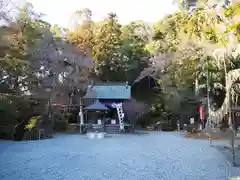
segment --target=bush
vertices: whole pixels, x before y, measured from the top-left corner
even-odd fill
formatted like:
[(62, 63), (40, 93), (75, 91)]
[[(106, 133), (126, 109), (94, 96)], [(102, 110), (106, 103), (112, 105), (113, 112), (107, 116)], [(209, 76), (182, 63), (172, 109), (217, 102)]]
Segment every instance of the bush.
[(22, 140), (38, 140), (39, 138), (39, 134), (36, 128), (34, 128), (25, 132), (23, 137)]
[(166, 124), (162, 124), (162, 131), (174, 131), (174, 128), (170, 125)]
[(17, 109), (16, 107), (9, 98), (1, 98), (0, 96), (0, 115), (1, 119), (0, 124), (0, 138), (3, 139), (12, 139), (13, 135), (13, 127), (18, 123), (17, 118), (17, 112), (16, 114)]
[(25, 129), (31, 130), (36, 127), (36, 125), (37, 121), (42, 117), (40, 116), (35, 116), (31, 117), (31, 118), (29, 122), (25, 127)]
[(68, 124), (67, 120), (56, 120), (54, 129), (56, 130), (54, 131), (61, 131), (59, 132), (63, 131), (66, 131), (68, 128)]
[(197, 127), (200, 125), (196, 124), (189, 124), (188, 126), (187, 124), (186, 131), (190, 133), (195, 133), (199, 132), (199, 128)]
[(14, 124), (7, 124), (9, 125), (4, 125), (2, 128), (0, 125), (0, 137), (1, 139), (5, 139), (12, 140), (14, 137)]
[[(21, 140), (26, 130), (25, 127), (26, 124), (30, 118), (30, 117), (34, 116), (35, 111), (34, 110), (36, 106), (34, 100), (31, 100), (24, 97), (6, 96), (2, 95), (4, 96), (0, 96), (0, 115), (1, 119), (0, 124), (0, 138), (3, 139), (10, 139), (14, 138), (14, 140)], [(15, 129), (15, 131), (13, 127), (17, 125), (18, 125)]]

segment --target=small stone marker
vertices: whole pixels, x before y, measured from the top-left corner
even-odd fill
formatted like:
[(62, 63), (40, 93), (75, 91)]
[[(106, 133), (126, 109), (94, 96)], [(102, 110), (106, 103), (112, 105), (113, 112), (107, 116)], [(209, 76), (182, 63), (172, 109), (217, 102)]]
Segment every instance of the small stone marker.
[(97, 138), (100, 139), (104, 138), (104, 133), (97, 133)]
[(87, 132), (87, 137), (90, 139), (95, 139), (95, 138), (99, 139), (103, 139), (104, 137), (104, 133), (102, 132), (89, 132), (88, 134)]
[(95, 137), (95, 133), (89, 132), (91, 133), (87, 133), (87, 137), (90, 139), (94, 139)]

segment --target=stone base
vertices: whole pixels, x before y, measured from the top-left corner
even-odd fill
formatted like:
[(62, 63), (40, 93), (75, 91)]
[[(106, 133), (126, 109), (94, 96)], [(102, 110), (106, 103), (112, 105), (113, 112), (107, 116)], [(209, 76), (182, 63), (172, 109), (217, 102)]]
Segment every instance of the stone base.
[(87, 137), (90, 139), (103, 139), (105, 135), (105, 133), (99, 132), (100, 133), (96, 132), (89, 132), (88, 134), (87, 132)]

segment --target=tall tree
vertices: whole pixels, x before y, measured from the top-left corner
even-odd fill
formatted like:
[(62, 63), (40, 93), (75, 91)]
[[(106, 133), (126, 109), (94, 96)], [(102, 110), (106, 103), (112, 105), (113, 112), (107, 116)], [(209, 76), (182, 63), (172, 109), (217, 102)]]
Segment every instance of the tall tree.
[(107, 17), (101, 22), (99, 24), (96, 30), (94, 44), (92, 53), (95, 64), (95, 71), (99, 76), (100, 80), (105, 81), (107, 80), (112, 81), (117, 81), (121, 80), (124, 76), (124, 72), (122, 70), (122, 66), (123, 62), (127, 61), (129, 57), (123, 56), (121, 49), (121, 38), (120, 40), (121, 32), (121, 26), (118, 21), (117, 18), (116, 14), (112, 13), (109, 13)]
[(152, 30), (150, 26), (145, 23), (141, 21), (135, 21), (121, 27), (121, 43), (122, 43), (121, 47), (123, 55), (127, 56), (128, 57), (128, 61), (124, 62), (123, 67), (126, 75), (125, 79), (131, 83), (135, 80), (140, 73), (148, 64), (149, 53), (145, 50), (145, 45), (150, 41), (152, 33)]
[(78, 11), (77, 11), (73, 14), (76, 16), (74, 16), (76, 23), (75, 28), (71, 29), (73, 30), (68, 33), (68, 38), (70, 42), (71, 42), (77, 47), (81, 50), (86, 52), (90, 53), (93, 47), (94, 28), (94, 24), (91, 18), (92, 14), (90, 9), (83, 9)]
[(40, 36), (41, 35), (40, 28), (45, 23), (38, 21), (39, 15), (33, 12), (31, 4), (27, 4), (22, 8), (20, 9), (19, 14), (14, 22), (11, 23), (7, 26), (1, 27), (5, 32), (2, 39), (5, 43), (1, 48), (1, 54), (0, 52), (1, 59), (0, 64), (1, 62), (1, 81), (9, 84), (12, 90), (13, 88), (17, 92), (21, 91), (20, 90), (22, 84), (23, 86), (24, 78), (23, 78), (26, 74), (26, 70), (27, 66), (31, 63), (28, 52), (30, 48)]

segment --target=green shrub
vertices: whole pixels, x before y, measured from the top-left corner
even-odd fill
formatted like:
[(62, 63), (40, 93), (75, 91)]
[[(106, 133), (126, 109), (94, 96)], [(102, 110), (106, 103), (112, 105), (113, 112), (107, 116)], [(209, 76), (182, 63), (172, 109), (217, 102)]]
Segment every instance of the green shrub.
[(174, 129), (171, 125), (167, 124), (162, 124), (162, 131), (174, 131)]
[(25, 132), (23, 137), (22, 140), (38, 140), (39, 138), (39, 133), (37, 129), (35, 128), (34, 127), (31, 131), (27, 131)]
[[(34, 115), (35, 115), (35, 109), (36, 105), (35, 100), (33, 100), (23, 97), (10, 96), (4, 95), (0, 95), (0, 138), (3, 139), (10, 139), (15, 138), (19, 140), (23, 137), (25, 130), (26, 132), (25, 126), (26, 122)], [(15, 128), (13, 128), (17, 125), (20, 125)], [(24, 122), (22, 121), (25, 120)]]
[(30, 130), (31, 130), (36, 127), (37, 119), (38, 121), (41, 116), (34, 116), (32, 117), (31, 118), (29, 122), (25, 127), (25, 129)]
[(12, 124), (7, 124), (7, 125), (5, 124), (4, 126), (0, 126), (0, 138), (3, 139), (7, 139), (11, 140), (10, 139), (12, 140), (14, 135), (14, 125)]
[(199, 132), (199, 127), (198, 129), (199, 125), (197, 124), (189, 124), (188, 126), (187, 124), (186, 131), (190, 133), (195, 133)]
[(0, 138), (3, 139), (12, 139), (13, 135), (14, 128), (13, 127), (18, 123), (17, 118), (17, 112), (16, 114), (17, 109), (15, 105), (15, 104), (12, 103), (11, 99), (7, 98), (4, 98), (0, 97), (0, 133)]
[(59, 132), (63, 131), (66, 131), (68, 127), (68, 123), (67, 120), (56, 120), (55, 125), (55, 130), (57, 131), (61, 131)]

